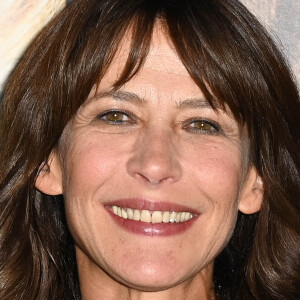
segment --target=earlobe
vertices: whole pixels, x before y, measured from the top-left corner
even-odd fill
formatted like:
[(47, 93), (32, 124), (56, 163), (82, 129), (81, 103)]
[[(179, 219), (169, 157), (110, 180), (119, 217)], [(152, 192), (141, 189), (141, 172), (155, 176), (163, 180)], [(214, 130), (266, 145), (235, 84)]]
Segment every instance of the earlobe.
[(258, 175), (257, 170), (253, 167), (252, 166), (250, 170), (249, 170), (247, 178), (245, 180), (241, 193), (239, 205), (239, 209), (242, 213), (247, 214), (251, 214), (255, 213), (259, 211), (263, 202), (264, 189), (263, 182), (262, 178)]
[(63, 190), (62, 185), (62, 175), (61, 164), (59, 158), (57, 154), (53, 152), (50, 156), (47, 162), (41, 168), (39, 172), (35, 183), (35, 187), (42, 192), (49, 195), (58, 195), (62, 194)]

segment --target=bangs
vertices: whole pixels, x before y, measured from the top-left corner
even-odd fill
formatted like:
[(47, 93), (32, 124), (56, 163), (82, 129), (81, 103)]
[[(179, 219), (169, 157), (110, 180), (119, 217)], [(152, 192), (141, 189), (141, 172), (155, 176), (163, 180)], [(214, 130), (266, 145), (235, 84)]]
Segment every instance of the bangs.
[[(191, 77), (203, 93), (213, 109), (221, 108), (225, 111), (229, 109), (231, 114), (241, 126), (247, 124), (249, 132), (258, 124), (264, 115), (271, 115), (274, 120), (279, 112), (276, 102), (283, 102), (295, 95), (282, 97), (281, 85), (280, 79), (285, 76), (289, 77), (286, 67), (277, 63), (283, 60), (268, 36), (257, 21), (239, 1), (201, 0), (182, 1), (178, 0), (162, 1), (139, 0), (135, 1), (106, 1), (93, 0), (85, 2), (75, 0), (42, 31), (36, 42), (39, 46), (33, 49), (38, 53), (35, 66), (30, 65), (30, 56), (28, 55), (27, 73), (24, 77), (28, 86), (34, 81), (45, 87), (42, 91), (38, 90), (34, 96), (45, 110), (52, 111), (54, 120), (51, 131), (61, 134), (64, 127), (88, 97), (93, 87), (97, 86), (107, 72), (116, 54), (124, 42), (125, 35), (131, 37), (129, 53), (123, 69), (113, 88), (118, 89), (139, 72), (147, 57), (151, 44), (154, 27), (158, 24), (169, 39), (182, 63)], [(44, 45), (50, 45), (45, 52)], [(40, 76), (42, 69), (44, 76)]]
[[(265, 78), (265, 71), (261, 61), (268, 59), (258, 55), (259, 46), (254, 38), (256, 34), (249, 19), (249, 14), (241, 4), (237, 3), (232, 4), (233, 8), (227, 2), (222, 5), (222, 1), (201, 1), (201, 5), (196, 1), (144, 1), (138, 1), (128, 4), (124, 1), (119, 1), (112, 7), (102, 7), (101, 14), (106, 15), (103, 10), (111, 9), (111, 15), (120, 22), (113, 22), (109, 23), (107, 19), (99, 17), (92, 28), (85, 49), (85, 58), (82, 63), (83, 69), (88, 55), (92, 58), (94, 73), (98, 71), (97, 84), (101, 81), (121, 45), (125, 35), (130, 31), (131, 37), (131, 44), (127, 60), (119, 78), (114, 84), (114, 88), (118, 89), (132, 78), (142, 67), (147, 57), (151, 43), (154, 27), (157, 23), (168, 37), (182, 62), (191, 77), (199, 87), (210, 104), (215, 109), (228, 107), (234, 117), (240, 124), (249, 123), (257, 107), (263, 105), (268, 88)], [(247, 21), (243, 16), (248, 13)]]

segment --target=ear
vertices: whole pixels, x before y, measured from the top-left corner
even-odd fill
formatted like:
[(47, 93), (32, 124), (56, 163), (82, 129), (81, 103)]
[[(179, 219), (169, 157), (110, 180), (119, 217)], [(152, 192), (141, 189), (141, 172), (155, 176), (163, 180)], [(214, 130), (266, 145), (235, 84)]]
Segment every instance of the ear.
[(258, 174), (256, 168), (252, 166), (249, 170), (246, 178), (244, 182), (240, 196), (239, 206), (238, 207), (241, 212), (245, 214), (252, 214), (258, 212), (260, 209), (263, 201), (263, 197), (264, 191), (263, 182), (261, 178)]
[(35, 187), (42, 192), (49, 195), (58, 195), (62, 194), (63, 190), (62, 185), (62, 173), (61, 164), (58, 156), (56, 152), (52, 152), (46, 164), (40, 170), (35, 183)]

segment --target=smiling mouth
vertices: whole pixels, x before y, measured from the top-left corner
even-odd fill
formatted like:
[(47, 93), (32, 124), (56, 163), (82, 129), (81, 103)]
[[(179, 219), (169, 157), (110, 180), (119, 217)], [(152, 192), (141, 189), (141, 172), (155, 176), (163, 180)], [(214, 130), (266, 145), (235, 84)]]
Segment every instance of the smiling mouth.
[(156, 211), (142, 210), (125, 207), (118, 206), (114, 205), (115, 206), (111, 206), (112, 212), (116, 215), (124, 219), (132, 220), (147, 223), (157, 224), (162, 223), (182, 223), (194, 218), (194, 214), (190, 212), (162, 211)]
[(105, 208), (116, 224), (121, 228), (131, 233), (145, 236), (156, 237), (164, 237), (181, 234), (189, 230), (201, 215), (200, 212), (184, 205), (163, 201), (153, 201), (142, 198), (126, 198), (124, 199), (119, 199), (109, 203), (106, 203)]

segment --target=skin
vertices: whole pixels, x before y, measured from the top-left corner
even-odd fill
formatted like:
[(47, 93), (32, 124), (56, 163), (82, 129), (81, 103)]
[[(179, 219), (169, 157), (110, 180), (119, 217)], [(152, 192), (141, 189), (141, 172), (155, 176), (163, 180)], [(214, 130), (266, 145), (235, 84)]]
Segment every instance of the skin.
[[(239, 209), (245, 213), (253, 213), (259, 210), (262, 200), (260, 180), (254, 168), (248, 165), (249, 148), (246, 130), (240, 127), (230, 114), (221, 110), (214, 111), (205, 101), (203, 94), (190, 77), (161, 29), (157, 26), (154, 32), (153, 41), (146, 63), (140, 72), (120, 89), (117, 95), (107, 94), (120, 73), (128, 54), (129, 36), (124, 38), (124, 43), (97, 89), (92, 90), (88, 99), (65, 129), (58, 155), (54, 153), (49, 161), (49, 171), (40, 175), (37, 181), (37, 188), (49, 194), (64, 194), (68, 224), (75, 241), (81, 289), (83, 299), (130, 299), (135, 300), (158, 299), (214, 299), (212, 279), (214, 259), (227, 243), (233, 231)], [(105, 208), (105, 204), (114, 199), (133, 198), (145, 198), (154, 202), (165, 201), (186, 205), (201, 214), (190, 229), (179, 235), (161, 237), (137, 235), (126, 231), (116, 224)], [(117, 115), (118, 122), (113, 122), (113, 115), (104, 115), (108, 110), (127, 111)]]

